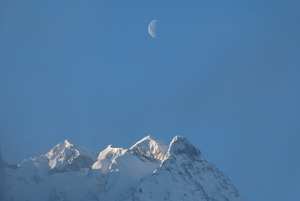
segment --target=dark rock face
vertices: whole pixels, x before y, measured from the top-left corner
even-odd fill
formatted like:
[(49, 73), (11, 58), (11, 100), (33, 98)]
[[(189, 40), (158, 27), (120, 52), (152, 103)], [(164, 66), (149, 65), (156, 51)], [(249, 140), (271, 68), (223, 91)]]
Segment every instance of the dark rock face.
[(169, 152), (172, 157), (183, 155), (186, 157), (190, 158), (192, 160), (196, 160), (196, 158), (200, 157), (201, 153), (199, 149), (198, 149), (194, 146), (184, 137), (176, 136), (171, 143)]

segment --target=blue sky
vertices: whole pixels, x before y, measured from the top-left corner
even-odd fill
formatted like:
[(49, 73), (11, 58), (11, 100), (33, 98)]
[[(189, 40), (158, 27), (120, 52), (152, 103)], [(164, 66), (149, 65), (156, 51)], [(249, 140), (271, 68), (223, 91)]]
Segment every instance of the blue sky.
[[(28, 157), (42, 154), (65, 138), (99, 152), (109, 144), (126, 148), (144, 136), (151, 135), (168, 142), (176, 135), (184, 135), (202, 151), (203, 155), (228, 175), (237, 187), (241, 195), (249, 201), (293, 201), (299, 196), (300, 176), (299, 146), (300, 132), (300, 0), (270, 1), (173, 1), (169, 0), (155, 1), (128, 0), (122, 1), (79, 1), (1, 0), (0, 5), (0, 141), (4, 158), (10, 163), (17, 163)], [(158, 18), (157, 29), (158, 38), (154, 39), (147, 32), (148, 22)]]

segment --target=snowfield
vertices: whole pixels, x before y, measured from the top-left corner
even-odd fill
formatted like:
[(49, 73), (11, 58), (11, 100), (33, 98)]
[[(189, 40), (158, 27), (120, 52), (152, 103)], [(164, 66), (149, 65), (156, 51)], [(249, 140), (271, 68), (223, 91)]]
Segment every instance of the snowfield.
[(10, 166), (6, 164), (4, 160), (0, 157), (0, 200), (3, 201), (167, 201), (245, 201), (239, 195), (233, 184), (229, 181), (228, 177), (214, 166), (206, 161), (201, 154), (200, 150), (193, 146), (185, 137), (175, 136), (169, 144), (163, 142), (148, 135), (128, 149), (119, 148), (115, 148), (110, 145), (97, 155), (87, 149), (66, 140), (53, 147), (50, 151), (43, 155), (26, 159), (16, 166)]

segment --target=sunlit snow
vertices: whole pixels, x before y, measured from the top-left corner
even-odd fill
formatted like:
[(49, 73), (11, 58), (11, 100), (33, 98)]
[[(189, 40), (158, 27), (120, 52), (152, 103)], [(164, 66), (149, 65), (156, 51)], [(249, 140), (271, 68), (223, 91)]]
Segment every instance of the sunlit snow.
[(127, 149), (119, 148), (115, 148), (110, 145), (97, 155), (87, 149), (66, 140), (53, 147), (50, 151), (43, 155), (30, 158), (25, 160), (17, 166), (7, 166), (1, 158), (0, 167), (0, 176), (1, 180), (0, 185), (0, 195), (1, 201), (11, 200), (18, 201), (39, 201), (43, 200), (54, 201), (126, 201), (161, 201), (165, 200), (176, 201), (243, 201), (233, 184), (231, 184), (227, 176), (205, 160), (201, 154), (200, 150), (193, 146), (186, 138), (177, 136), (168, 144), (154, 138), (147, 136)]

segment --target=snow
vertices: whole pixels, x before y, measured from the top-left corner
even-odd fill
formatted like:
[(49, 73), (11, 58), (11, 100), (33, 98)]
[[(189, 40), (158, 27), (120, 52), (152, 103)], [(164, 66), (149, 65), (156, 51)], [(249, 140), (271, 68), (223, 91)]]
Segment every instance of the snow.
[(146, 136), (135, 144), (129, 149), (131, 152), (132, 153), (138, 154), (149, 158), (153, 158), (161, 161), (164, 160), (169, 145), (161, 141), (150, 136)]
[(109, 172), (110, 168), (110, 167), (114, 162), (115, 164), (115, 159), (126, 152), (126, 149), (118, 148), (113, 148), (112, 145), (109, 145), (108, 147), (99, 154), (97, 162), (96, 162), (92, 165), (92, 169), (98, 169), (104, 174)]
[(91, 159), (91, 160), (95, 161), (95, 154), (92, 152), (87, 150), (87, 149), (80, 147), (82, 146), (75, 145), (71, 143), (67, 140), (65, 140), (54, 147), (47, 153), (45, 155), (49, 160), (49, 165), (52, 169), (56, 168), (60, 168), (66, 165), (66, 163), (71, 164), (74, 160), (80, 156), (86, 156), (86, 157)]
[(66, 200), (79, 201), (83, 200), (88, 201), (106, 200), (113, 201), (161, 201), (165, 200), (180, 201), (212, 201), (217, 200), (244, 201), (239, 195), (233, 184), (231, 184), (227, 176), (211, 164), (206, 161), (201, 154), (200, 150), (193, 146), (186, 138), (179, 136), (174, 137), (169, 144), (163, 142), (150, 136), (146, 136), (128, 149), (116, 148), (110, 145), (96, 156), (93, 152), (76, 144), (74, 144), (66, 140), (53, 147), (50, 151), (43, 155), (26, 159), (14, 169), (2, 165), (0, 168), (0, 178), (6, 178), (1, 180), (0, 187), (5, 190), (5, 195), (0, 190), (0, 197), (7, 199), (11, 196), (15, 201)]

